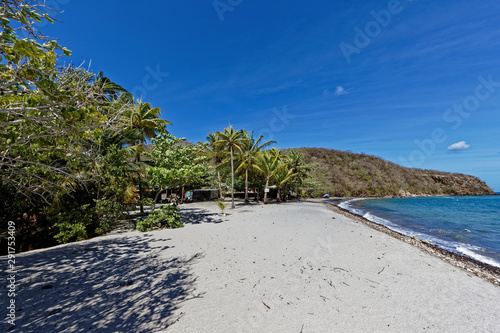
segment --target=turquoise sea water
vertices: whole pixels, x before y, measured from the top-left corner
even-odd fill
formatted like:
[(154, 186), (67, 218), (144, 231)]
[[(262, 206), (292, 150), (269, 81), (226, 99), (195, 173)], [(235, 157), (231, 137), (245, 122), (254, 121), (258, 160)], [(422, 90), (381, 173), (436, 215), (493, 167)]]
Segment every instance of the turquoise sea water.
[(383, 199), (355, 199), (343, 202), (339, 206), (364, 217), (372, 221), (386, 226), (405, 235), (414, 236), (450, 251), (465, 255), (500, 268), (500, 196), (476, 196), (474, 197), (427, 197)]

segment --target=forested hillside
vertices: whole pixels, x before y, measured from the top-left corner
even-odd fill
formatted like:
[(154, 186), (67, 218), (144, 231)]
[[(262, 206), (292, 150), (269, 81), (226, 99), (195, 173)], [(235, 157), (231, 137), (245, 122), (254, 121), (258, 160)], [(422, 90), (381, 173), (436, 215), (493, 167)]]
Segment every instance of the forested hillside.
[(438, 171), (406, 168), (374, 156), (321, 148), (299, 148), (295, 151), (303, 154), (305, 162), (313, 165), (310, 175), (311, 183), (316, 188), (315, 193), (328, 193), (333, 196), (401, 196), (424, 195), (486, 195), (495, 194), (491, 188), (478, 178), (468, 175), (447, 173)]

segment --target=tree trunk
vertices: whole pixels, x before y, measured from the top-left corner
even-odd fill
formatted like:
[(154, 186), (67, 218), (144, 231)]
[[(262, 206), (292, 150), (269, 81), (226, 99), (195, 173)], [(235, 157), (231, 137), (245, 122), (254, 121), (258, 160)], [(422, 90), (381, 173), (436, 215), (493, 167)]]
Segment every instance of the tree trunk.
[(184, 185), (182, 185), (181, 190), (181, 198), (180, 203), (183, 204), (184, 200), (185, 193), (184, 192)]
[(276, 198), (277, 202), (281, 202), (281, 187), (278, 183), (277, 188), (277, 196)]
[(218, 167), (217, 169), (218, 185), (219, 197), (221, 201), (224, 201), (224, 198), (222, 194), (221, 180), (220, 171)]
[(141, 181), (141, 178), (139, 174), (139, 188), (140, 204), (140, 213), (142, 214), (144, 213), (143, 200), (144, 195), (143, 194), (143, 189)]
[(245, 198), (244, 202), (247, 203), (249, 202), (248, 195), (248, 169), (246, 170), (245, 179)]
[(265, 190), (268, 190), (269, 179), (266, 179), (266, 183), (264, 193), (264, 204), (267, 204), (268, 203), (267, 199), (267, 195), (269, 193)]
[[(142, 214), (144, 213), (143, 200), (144, 195), (143, 192), (142, 181), (141, 176), (142, 175), (138, 174), (138, 179), (140, 202), (140, 213)], [(136, 157), (138, 164), (140, 161), (140, 155), (136, 155), (138, 156)]]
[[(162, 191), (163, 193), (163, 191), (167, 189), (165, 188), (160, 188), (157, 192), (155, 196), (154, 203), (156, 204), (158, 197)], [(154, 207), (153, 205), (153, 209), (154, 211)]]
[(232, 183), (231, 192), (232, 200), (232, 204), (231, 208), (233, 209), (235, 208), (234, 199), (234, 171), (233, 154), (233, 148), (232, 146), (230, 151), (231, 153), (231, 176)]

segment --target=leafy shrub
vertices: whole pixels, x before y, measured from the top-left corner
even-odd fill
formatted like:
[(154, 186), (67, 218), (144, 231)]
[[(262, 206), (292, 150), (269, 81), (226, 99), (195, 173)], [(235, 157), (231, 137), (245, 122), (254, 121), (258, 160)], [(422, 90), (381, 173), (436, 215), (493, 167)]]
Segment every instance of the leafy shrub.
[(165, 205), (160, 210), (156, 210), (150, 213), (146, 219), (138, 221), (136, 227), (136, 229), (143, 232), (146, 231), (151, 231), (155, 227), (162, 228), (179, 228), (184, 226), (180, 219), (180, 209), (175, 205)]
[(144, 197), (144, 198), (138, 201), (137, 204), (140, 205), (142, 204), (144, 206), (151, 206), (154, 210), (154, 206), (155, 202), (152, 198), (146, 197)]
[(66, 212), (61, 212), (49, 218), (53, 221), (55, 227), (59, 232), (53, 237), (60, 243), (67, 243), (73, 241), (88, 239), (87, 228), (92, 222), (92, 211), (88, 209), (90, 205), (86, 204)]
[(101, 199), (96, 201), (95, 213), (96, 217), (95, 234), (97, 235), (101, 235), (111, 230), (111, 229), (118, 219), (124, 217), (123, 211), (123, 207), (119, 202), (109, 199)]
[(119, 218), (123, 217), (123, 210), (121, 204), (111, 199), (94, 200), (94, 204), (84, 204), (80, 206), (66, 207), (65, 211), (60, 210), (54, 214), (47, 211), (48, 218), (53, 224), (57, 233), (54, 236), (58, 243), (67, 243), (87, 239), (94, 236), (101, 235), (111, 230), (113, 226)]

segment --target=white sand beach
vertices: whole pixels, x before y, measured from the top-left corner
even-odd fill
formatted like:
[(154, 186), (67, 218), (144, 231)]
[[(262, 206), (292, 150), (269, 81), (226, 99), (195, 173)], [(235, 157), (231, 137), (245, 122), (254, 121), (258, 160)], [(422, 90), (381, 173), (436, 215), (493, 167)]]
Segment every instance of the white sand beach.
[[(17, 316), (15, 332), (320, 332), (498, 332), (500, 327), (500, 287), (452, 265), (439, 258), (349, 218), (331, 211), (319, 202), (299, 202), (244, 205), (240, 203), (235, 210), (226, 209), (228, 215), (219, 217), (215, 202), (182, 204), (183, 217), (187, 222), (184, 228), (140, 233), (136, 231), (116, 233), (86, 241), (16, 255), (18, 290), (16, 298)], [(2, 291), (2, 302), (7, 298)]]

